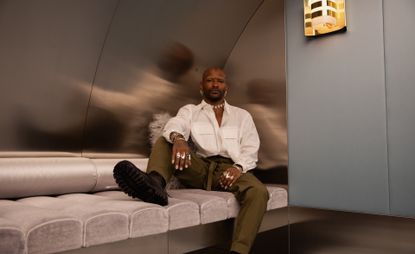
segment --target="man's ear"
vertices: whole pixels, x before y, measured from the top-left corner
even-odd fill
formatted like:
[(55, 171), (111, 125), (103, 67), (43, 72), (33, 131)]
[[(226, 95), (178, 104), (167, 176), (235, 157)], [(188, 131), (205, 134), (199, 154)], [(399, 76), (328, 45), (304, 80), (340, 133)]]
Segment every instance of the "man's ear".
[(201, 96), (203, 97), (204, 96), (202, 82), (200, 82), (199, 91)]

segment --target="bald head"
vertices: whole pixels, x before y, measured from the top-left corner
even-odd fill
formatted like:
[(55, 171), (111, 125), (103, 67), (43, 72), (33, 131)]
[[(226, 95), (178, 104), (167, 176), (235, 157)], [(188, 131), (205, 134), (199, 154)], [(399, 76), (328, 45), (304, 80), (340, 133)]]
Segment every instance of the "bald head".
[(207, 76), (208, 77), (212, 72), (221, 72), (223, 75), (224, 78), (226, 76), (224, 70), (222, 68), (218, 67), (210, 67), (206, 69), (203, 74), (202, 79), (205, 80)]

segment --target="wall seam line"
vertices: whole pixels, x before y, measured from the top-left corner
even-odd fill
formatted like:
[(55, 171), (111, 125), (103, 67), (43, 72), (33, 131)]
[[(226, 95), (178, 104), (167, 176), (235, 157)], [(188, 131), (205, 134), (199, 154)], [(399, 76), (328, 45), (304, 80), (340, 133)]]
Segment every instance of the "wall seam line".
[(253, 18), (257, 13), (258, 11), (261, 7), (265, 1), (266, 0), (262, 0), (261, 2), (254, 11), (248, 19), (246, 23), (240, 33), (237, 37), (237, 38), (234, 42), (233, 47), (232, 45), (231, 49), (228, 54), (224, 63), (223, 67), (225, 67), (237, 44), (240, 39), (244, 33), (247, 27)]
[(91, 104), (91, 102), (92, 94), (100, 64), (104, 49), (109, 36), (110, 31), (116, 14), (120, 4), (120, 0), (118, 0), (115, 7), (106, 32), (104, 38), (100, 52), (97, 59), (96, 66), (91, 83), (91, 87), (88, 100), (87, 107), (85, 113), (83, 128), (82, 134), (81, 153), (81, 157), (84, 157), (84, 153), (86, 142), (86, 136), (88, 119), (89, 111)]
[(388, 177), (387, 191), (388, 193), (388, 213), (391, 214), (391, 190), (390, 192), (391, 186), (390, 187), (391, 182), (390, 168), (389, 151), (389, 121), (388, 117), (389, 115), (388, 108), (389, 110), (388, 103), (388, 94), (387, 79), (387, 75), (386, 68), (387, 70), (386, 61), (386, 53), (385, 32), (385, 10), (384, 6), (385, 0), (382, 0), (382, 24), (383, 54), (384, 80), (385, 102), (385, 116), (386, 126), (385, 124), (386, 131), (386, 162)]

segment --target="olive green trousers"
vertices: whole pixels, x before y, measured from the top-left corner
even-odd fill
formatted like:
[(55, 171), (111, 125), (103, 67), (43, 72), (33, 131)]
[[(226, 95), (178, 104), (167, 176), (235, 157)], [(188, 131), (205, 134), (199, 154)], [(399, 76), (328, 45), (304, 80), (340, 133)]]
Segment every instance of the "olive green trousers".
[(249, 253), (251, 247), (254, 241), (266, 209), (269, 196), (267, 189), (255, 176), (250, 173), (245, 173), (234, 183), (230, 189), (225, 190), (220, 187), (219, 178), (224, 171), (233, 165), (233, 160), (219, 156), (204, 158), (192, 152), (191, 166), (182, 170), (176, 170), (171, 163), (172, 157), (172, 145), (165, 140), (164, 137), (160, 137), (153, 147), (149, 160), (147, 168), (148, 173), (154, 171), (158, 173), (164, 178), (167, 184), (173, 175), (178, 178), (181, 183), (187, 187), (218, 191), (228, 191), (234, 194), (240, 205), (239, 213), (235, 221), (231, 250), (240, 253)]

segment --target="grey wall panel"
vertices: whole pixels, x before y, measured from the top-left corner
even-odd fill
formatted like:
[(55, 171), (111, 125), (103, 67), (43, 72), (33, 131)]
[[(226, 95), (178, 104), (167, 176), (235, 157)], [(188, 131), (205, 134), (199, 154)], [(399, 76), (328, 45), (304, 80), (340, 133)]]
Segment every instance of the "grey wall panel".
[[(187, 0), (181, 1), (170, 1), (162, 0), (148, 1), (124, 0), (120, 3), (112, 24), (99, 66), (93, 89), (87, 124), (86, 140), (84, 152), (89, 154), (106, 152), (115, 153), (132, 153), (148, 157), (150, 147), (148, 126), (156, 113), (175, 114), (178, 108), (187, 103), (196, 103), (200, 101), (199, 84), (201, 74), (204, 68), (211, 65), (223, 66), (241, 32), (261, 1), (257, 0), (244, 0), (242, 5), (240, 0), (222, 1)], [(192, 68), (180, 75), (174, 74), (171, 70), (160, 68), (160, 59), (168, 59), (177, 67), (179, 59), (186, 59), (192, 56), (194, 61)]]
[(285, 1), (286, 8), (287, 82), (288, 98), (289, 182), (290, 204), (304, 206), (377, 213), (388, 213), (388, 172), (387, 168), (386, 125), (384, 64), (382, 0), (357, 1), (351, 0), (346, 2), (348, 29), (346, 33), (327, 36), (307, 41), (303, 34), (303, 0)]
[(386, 74), (387, 95), (388, 103), (388, 124), (390, 179), (390, 191), (391, 213), (396, 215), (415, 216), (415, 204), (412, 199), (415, 195), (415, 186), (414, 182), (415, 176), (415, 158), (414, 154), (415, 148), (415, 102), (414, 98), (415, 92), (415, 74), (414, 70), (415, 62), (415, 37), (412, 32), (415, 19), (413, 13), (415, 9), (415, 1), (409, 0), (384, 0), (384, 7), (385, 34)]
[(78, 86), (82, 84), (90, 87), (98, 58), (110, 20), (114, 12), (117, 0), (62, 0), (58, 1), (50, 0), (29, 1), (19, 0), (2, 0), (0, 4), (0, 128), (1, 137), (0, 151), (42, 151), (46, 150), (80, 152), (82, 145), (82, 134), (85, 116), (89, 95), (79, 91)]
[(253, 117), (260, 136), (261, 143), (258, 167), (263, 168), (269, 168), (282, 165), (286, 166), (288, 161), (287, 148), (286, 105), (285, 60), (284, 7), (284, 0), (265, 0), (252, 18), (237, 42), (226, 64), (225, 69), (229, 77), (228, 81), (231, 86), (228, 96), (229, 100), (250, 111)]

